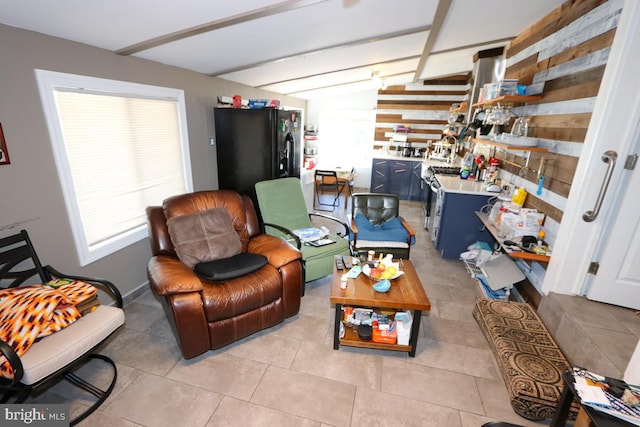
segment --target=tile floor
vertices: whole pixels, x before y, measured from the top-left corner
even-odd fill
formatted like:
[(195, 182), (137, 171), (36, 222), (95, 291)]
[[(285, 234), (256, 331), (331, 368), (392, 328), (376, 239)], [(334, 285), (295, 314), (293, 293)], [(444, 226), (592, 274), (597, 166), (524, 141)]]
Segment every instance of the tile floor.
[[(477, 427), (488, 421), (501, 420), (525, 426), (544, 426), (549, 422), (532, 422), (519, 417), (510, 407), (505, 388), (491, 351), (471, 313), (478, 290), (460, 262), (441, 259), (433, 248), (427, 232), (421, 228), (421, 206), (416, 201), (402, 204), (402, 215), (413, 224), (418, 234), (411, 256), (432, 304), (431, 312), (424, 316), (415, 359), (405, 353), (345, 347), (336, 352), (332, 347), (332, 308), (329, 302), (329, 277), (308, 284), (299, 314), (274, 327), (221, 349), (187, 360), (182, 358), (159, 303), (149, 291), (126, 306), (126, 325), (103, 351), (117, 362), (119, 371), (118, 383), (112, 395), (100, 409), (79, 425), (84, 426), (212, 427), (217, 426), (404, 426)], [(72, 395), (71, 412), (77, 412), (88, 400), (61, 382), (35, 400), (40, 402), (63, 403), (63, 394)], [(82, 369), (98, 377), (104, 372), (89, 365)]]

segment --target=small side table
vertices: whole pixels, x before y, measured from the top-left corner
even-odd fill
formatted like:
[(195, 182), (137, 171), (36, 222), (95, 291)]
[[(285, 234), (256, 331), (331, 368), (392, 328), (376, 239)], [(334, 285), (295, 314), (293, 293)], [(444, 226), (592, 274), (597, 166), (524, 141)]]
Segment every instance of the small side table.
[[(571, 372), (567, 371), (563, 374), (564, 386), (563, 391), (554, 416), (549, 427), (564, 427), (566, 423), (573, 400), (577, 395), (574, 385), (574, 378)], [(633, 424), (596, 410), (584, 404), (583, 409), (591, 421), (596, 427), (620, 427), (633, 426)]]

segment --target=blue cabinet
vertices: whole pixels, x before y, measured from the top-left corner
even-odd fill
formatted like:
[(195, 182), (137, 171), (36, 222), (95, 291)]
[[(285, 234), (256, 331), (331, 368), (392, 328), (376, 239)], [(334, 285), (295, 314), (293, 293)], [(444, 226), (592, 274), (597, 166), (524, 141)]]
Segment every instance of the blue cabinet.
[(376, 193), (389, 193), (398, 195), (401, 200), (421, 200), (421, 161), (386, 159), (373, 158), (370, 191)]
[(411, 161), (411, 172), (410, 185), (409, 200), (423, 200), (422, 195), (423, 188), (422, 179), (422, 161)]
[(437, 197), (434, 215), (434, 223), (432, 227), (432, 239), (435, 246), (443, 258), (452, 259), (458, 259), (460, 254), (467, 251), (468, 246), (477, 241), (484, 241), (490, 243), (494, 240), (489, 233), (477, 219), (475, 212), (480, 211), (492, 196), (481, 194), (472, 194), (448, 192), (440, 188)]
[(389, 161), (384, 159), (375, 159), (374, 157), (372, 165), (372, 171), (371, 180), (370, 191), (374, 193), (387, 193), (388, 167)]

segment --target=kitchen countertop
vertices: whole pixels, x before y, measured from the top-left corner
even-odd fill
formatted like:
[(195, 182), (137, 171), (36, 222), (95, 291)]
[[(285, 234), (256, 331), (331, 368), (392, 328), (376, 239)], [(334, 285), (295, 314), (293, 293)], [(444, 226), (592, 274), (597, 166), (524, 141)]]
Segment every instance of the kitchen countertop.
[[(474, 179), (461, 179), (459, 175), (436, 174), (436, 178), (445, 191), (455, 193), (493, 195), (499, 195), (499, 193), (493, 193), (485, 191), (483, 181), (478, 181)], [(457, 158), (454, 162), (450, 163), (444, 162), (440, 160), (426, 159), (424, 160), (423, 164), (425, 168), (432, 165), (439, 166), (448, 166), (461, 167), (461, 158)]]
[[(454, 193), (473, 194), (478, 194), (498, 196), (501, 193), (493, 193), (485, 191), (483, 182), (470, 179), (462, 179), (457, 175), (436, 174), (437, 179), (445, 191)], [(373, 158), (383, 159), (421, 161), (424, 168), (432, 165), (449, 166), (461, 166), (461, 158), (457, 158), (454, 162), (450, 163), (441, 160), (427, 159), (423, 157), (404, 157), (395, 155), (395, 152), (386, 153), (381, 150), (375, 150), (373, 154)]]
[(385, 152), (381, 150), (374, 150), (372, 158), (377, 159), (401, 160), (415, 161), (424, 162), (424, 156), (412, 157), (404, 157), (400, 155), (396, 155), (394, 151), (389, 152)]
[(477, 194), (497, 196), (501, 193), (493, 193), (485, 191), (483, 181), (477, 181), (473, 179), (462, 179), (457, 175), (448, 175), (436, 174), (436, 178), (446, 192), (469, 194)]

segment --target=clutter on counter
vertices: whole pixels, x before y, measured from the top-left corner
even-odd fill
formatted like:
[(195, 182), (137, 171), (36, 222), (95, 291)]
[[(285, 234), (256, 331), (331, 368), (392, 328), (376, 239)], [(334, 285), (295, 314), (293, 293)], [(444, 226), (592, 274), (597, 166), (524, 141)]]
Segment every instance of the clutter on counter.
[[(542, 226), (544, 222), (545, 217), (544, 213), (539, 212), (535, 209), (525, 208), (518, 204), (508, 200), (498, 199), (493, 205), (486, 219), (488, 223), (494, 227), (494, 233), (504, 247), (511, 252), (526, 252), (539, 255), (551, 256), (551, 249), (544, 239), (546, 234)], [(518, 199), (518, 197), (514, 192), (514, 198)]]

